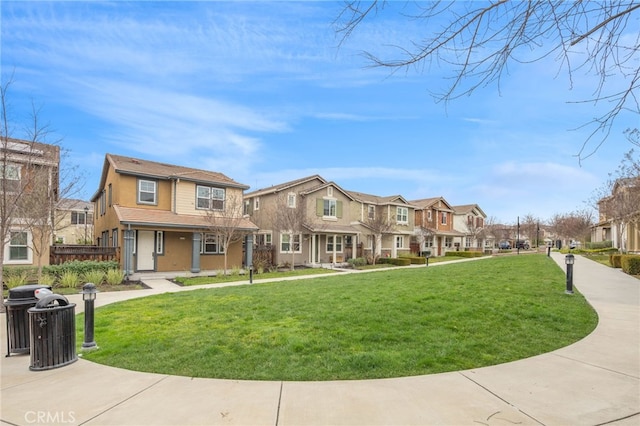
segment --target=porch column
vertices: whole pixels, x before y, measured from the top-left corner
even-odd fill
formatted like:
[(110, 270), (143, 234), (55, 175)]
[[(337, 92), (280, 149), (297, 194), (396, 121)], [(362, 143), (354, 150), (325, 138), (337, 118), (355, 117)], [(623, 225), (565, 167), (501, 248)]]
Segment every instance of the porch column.
[(311, 251), (310, 249), (311, 257), (311, 262), (312, 264), (316, 264), (317, 255), (316, 252), (316, 239), (317, 237), (315, 233), (312, 234), (311, 243)]
[(200, 272), (200, 252), (201, 240), (202, 234), (194, 231), (193, 236), (192, 253), (191, 272), (194, 273)]
[(123, 253), (122, 251), (123, 261), (123, 267), (126, 278), (128, 280), (129, 275), (133, 274), (133, 250), (135, 234), (135, 231), (131, 229), (125, 229), (124, 232)]
[(253, 265), (253, 234), (248, 234), (245, 238), (245, 268), (252, 269)]

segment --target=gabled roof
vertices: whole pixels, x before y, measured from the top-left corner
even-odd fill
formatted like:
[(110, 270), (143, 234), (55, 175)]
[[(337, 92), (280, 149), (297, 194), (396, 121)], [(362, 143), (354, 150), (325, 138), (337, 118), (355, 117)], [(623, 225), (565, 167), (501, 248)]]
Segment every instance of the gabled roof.
[(453, 206), (453, 208), (456, 214), (467, 214), (472, 213), (475, 209), (481, 216), (486, 217), (486, 215), (482, 209), (476, 204), (469, 204), (465, 205)]
[(110, 166), (118, 173), (129, 175), (168, 180), (183, 180), (207, 184), (212, 184), (248, 190), (249, 186), (239, 183), (228, 177), (222, 173), (157, 162), (107, 153), (106, 154), (99, 187), (97, 191), (92, 197), (93, 202), (99, 195), (101, 190), (105, 184), (107, 172)]
[(82, 200), (78, 199), (64, 198), (57, 203), (57, 209), (60, 210), (78, 211), (82, 211), (86, 208), (92, 212), (93, 210), (93, 204), (87, 201)]
[[(211, 227), (211, 220), (205, 216), (201, 215), (195, 215), (177, 214), (170, 211), (138, 208), (126, 207), (115, 205), (113, 207), (120, 223), (125, 225), (142, 226), (168, 227), (177, 228), (204, 229)], [(255, 231), (259, 228), (247, 218), (243, 218), (237, 228), (241, 230), (251, 231)], [(220, 221), (225, 221), (221, 217)]]
[(245, 198), (260, 196), (280, 192), (299, 185), (310, 182), (317, 179), (319, 185), (328, 183), (325, 179), (320, 176), (316, 174), (316, 175), (309, 176), (275, 185), (269, 187), (256, 190), (251, 192), (245, 193)]
[(313, 193), (327, 188), (328, 187), (332, 187), (336, 189), (352, 200), (354, 200), (354, 199), (351, 194), (347, 191), (343, 189), (333, 181), (330, 181), (312, 188), (310, 188), (300, 193), (305, 196)]
[(410, 203), (414, 205), (417, 209), (421, 210), (426, 209), (432, 207), (436, 204), (441, 201), (445, 206), (445, 208), (440, 207), (439, 210), (453, 211), (452, 206), (441, 196), (439, 197), (428, 198), (416, 200), (411, 200)]
[(406, 205), (411, 204), (400, 195), (384, 196), (380, 196), (358, 192), (352, 191), (347, 191), (353, 198), (361, 202), (369, 204), (382, 205), (386, 205), (390, 204), (397, 205)]

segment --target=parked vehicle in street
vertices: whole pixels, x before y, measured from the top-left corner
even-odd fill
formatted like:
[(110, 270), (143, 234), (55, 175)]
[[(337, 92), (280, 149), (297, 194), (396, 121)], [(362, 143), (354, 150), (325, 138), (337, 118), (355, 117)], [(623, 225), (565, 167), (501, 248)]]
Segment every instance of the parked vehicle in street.
[(509, 241), (503, 241), (499, 243), (499, 249), (504, 250), (509, 250), (511, 249), (511, 245)]
[(517, 240), (515, 244), (515, 248), (519, 249), (528, 250), (530, 249), (530, 245), (525, 241), (521, 240)]

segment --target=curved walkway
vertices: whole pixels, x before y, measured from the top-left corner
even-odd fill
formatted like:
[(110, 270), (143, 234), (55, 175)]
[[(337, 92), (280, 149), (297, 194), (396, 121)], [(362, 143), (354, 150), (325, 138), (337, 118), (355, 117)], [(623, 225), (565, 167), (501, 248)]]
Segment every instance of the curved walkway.
[[(404, 378), (356, 381), (306, 382), (272, 382), (201, 379), (135, 372), (108, 367), (82, 360), (61, 368), (38, 372), (29, 371), (29, 355), (2, 356), (0, 422), (4, 425), (62, 424), (69, 425), (266, 425), (274, 426), (337, 425), (640, 425), (640, 281), (622, 273), (578, 256), (574, 267), (574, 285), (588, 300), (599, 314), (599, 324), (593, 333), (577, 343), (553, 352), (506, 364), (456, 372)], [(148, 281), (153, 290), (100, 294), (97, 303), (104, 304), (124, 299), (177, 290), (175, 286), (164, 280)], [(2, 352), (6, 353), (6, 317), (2, 314)], [(553, 259), (564, 269), (564, 256), (553, 252)], [(73, 296), (77, 312), (82, 310), (82, 301)]]

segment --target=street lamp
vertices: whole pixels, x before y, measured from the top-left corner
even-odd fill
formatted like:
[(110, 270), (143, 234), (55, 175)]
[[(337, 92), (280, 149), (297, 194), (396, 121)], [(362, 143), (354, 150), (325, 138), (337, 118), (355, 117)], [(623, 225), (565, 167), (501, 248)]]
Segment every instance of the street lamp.
[(573, 267), (575, 259), (573, 254), (569, 254), (565, 256), (566, 270), (566, 289), (565, 294), (573, 294)]
[(96, 349), (97, 345), (94, 339), (94, 302), (96, 298), (97, 290), (95, 284), (91, 283), (86, 283), (83, 288), (81, 293), (85, 304), (84, 313), (85, 317), (84, 328), (84, 341), (82, 345), (82, 349)]
[(88, 213), (89, 209), (88, 206), (86, 206), (84, 207), (85, 217), (84, 216), (85, 228), (84, 243), (86, 246), (87, 242), (87, 229), (88, 217)]

